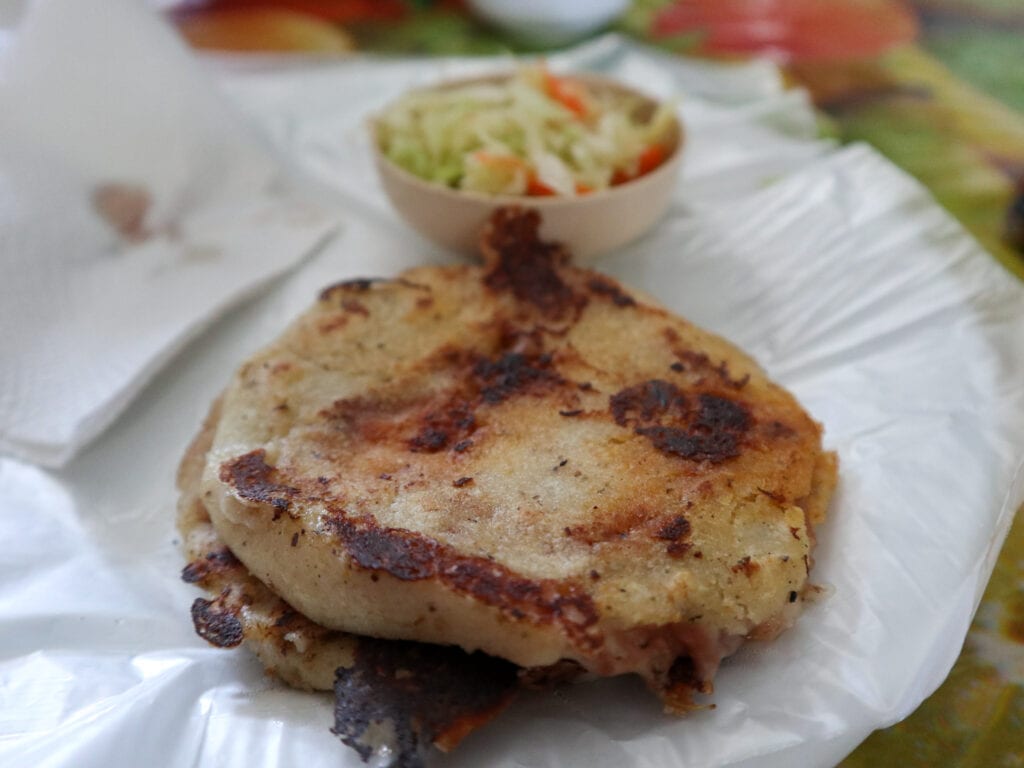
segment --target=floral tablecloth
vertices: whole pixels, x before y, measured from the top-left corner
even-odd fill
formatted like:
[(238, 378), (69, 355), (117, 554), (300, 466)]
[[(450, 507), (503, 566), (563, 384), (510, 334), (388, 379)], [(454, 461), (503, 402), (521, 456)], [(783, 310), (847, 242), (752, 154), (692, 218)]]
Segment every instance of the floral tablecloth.
[[(764, 4), (742, 0), (636, 0), (616, 28), (634, 37), (672, 52), (727, 60), (765, 54), (777, 60), (794, 84), (809, 89), (819, 110), (822, 133), (844, 141), (865, 140), (924, 183), (1007, 270), (1024, 280), (1024, 4), (1019, 0), (781, 0)], [(1011, 531), (960, 658), (943, 686), (907, 720), (872, 736), (843, 762), (846, 768), (865, 766), (1024, 766), (1024, 523), (1019, 521)], [(476, 22), (458, 2), (398, 0), (198, 0), (175, 7), (170, 16), (194, 46), (212, 50), (300, 52), (319, 55), (341, 55), (354, 50), (410, 54), (489, 54), (530, 49)]]

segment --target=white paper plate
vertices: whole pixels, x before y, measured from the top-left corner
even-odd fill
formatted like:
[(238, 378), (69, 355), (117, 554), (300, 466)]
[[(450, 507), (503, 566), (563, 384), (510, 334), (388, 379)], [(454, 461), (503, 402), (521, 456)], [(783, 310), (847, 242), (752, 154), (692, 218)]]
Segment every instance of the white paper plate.
[[(942, 681), (957, 653), (1024, 486), (1016, 472), (1024, 449), (1024, 292), (913, 182), (863, 146), (825, 154), (802, 96), (783, 93), (771, 70), (759, 65), (731, 70), (672, 62), (607, 41), (577, 54), (575, 61), (657, 88), (681, 90), (691, 143), (691, 158), (671, 214), (655, 233), (603, 262), (602, 267), (748, 349), (826, 425), (826, 443), (841, 454), (841, 482), (829, 523), (821, 528), (816, 579), (835, 587), (834, 596), (809, 610), (796, 628), (771, 645), (748, 648), (726, 663), (717, 681), (716, 708), (681, 721), (661, 715), (656, 701), (632, 680), (611, 680), (550, 695), (528, 694), (443, 764), (450, 766), (809, 766), (833, 764), (873, 729), (903, 718)], [(352, 223), (331, 246), (270, 294), (238, 311), (185, 351), (102, 440), (62, 472), (46, 472), (7, 459), (0, 468), (0, 764), (7, 766), (358, 766), (358, 758), (331, 736), (330, 697), (288, 691), (268, 679), (245, 651), (216, 651), (193, 635), (187, 608), (197, 593), (176, 579), (183, 563), (175, 541), (173, 476), (178, 459), (212, 399), (240, 360), (269, 339), (330, 280), (383, 273), (446, 257), (408, 233), (388, 209), (361, 149), (361, 115), (404, 87), (468, 65), (399, 62), (232, 76), (228, 86), (247, 112), (333, 191)]]

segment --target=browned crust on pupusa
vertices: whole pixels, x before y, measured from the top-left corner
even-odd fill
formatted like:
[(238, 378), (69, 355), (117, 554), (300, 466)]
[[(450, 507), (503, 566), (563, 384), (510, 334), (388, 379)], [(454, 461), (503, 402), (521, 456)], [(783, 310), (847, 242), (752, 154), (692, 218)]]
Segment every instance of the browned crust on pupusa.
[(184, 582), (201, 587), (212, 599), (196, 598), (191, 615), (198, 634), (218, 647), (235, 647), (244, 641), (271, 672), (292, 686), (309, 690), (332, 690), (336, 668), (352, 663), (358, 640), (348, 634), (324, 629), (305, 618), (253, 576), (224, 543), (216, 532), (200, 493), (200, 482), (220, 412), (220, 402), (214, 404), (202, 428), (186, 452), (178, 471), (178, 528), (183, 538), (183, 549), (188, 562), (180, 574)]
[[(685, 708), (681, 689), (707, 691), (719, 661), (746, 636), (769, 636), (787, 626), (799, 612), (812, 558), (813, 523), (823, 518), (835, 477), (834, 457), (822, 451), (820, 427), (745, 354), (605, 276), (569, 266), (563, 249), (538, 241), (536, 215), (505, 211), (496, 216), (484, 240), (485, 265), (412, 269), (394, 281), (359, 281), (335, 285), (276, 342), (244, 364), (230, 386), (202, 481), (213, 523), (234, 554), (259, 578), (320, 625), (362, 634), (454, 644), (509, 659), (523, 667), (546, 667), (567, 659), (596, 674), (639, 673), (668, 695), (669, 707)], [(689, 657), (693, 672), (680, 673), (679, 657)]]
[[(471, 657), (457, 649), (365, 638), (323, 628), (303, 616), (252, 575), (219, 538), (200, 495), (200, 479), (220, 411), (217, 402), (183, 459), (178, 473), (179, 499), (178, 522), (188, 563), (181, 572), (182, 581), (203, 588), (212, 598), (198, 597), (190, 610), (197, 634), (219, 648), (234, 648), (244, 643), (265, 665), (268, 673), (299, 689), (333, 691), (340, 695), (335, 706), (335, 731), (345, 742), (366, 756), (365, 731), (374, 722), (388, 721), (391, 751), (405, 750), (403, 766), (422, 765), (422, 749), (431, 743), (446, 751), (455, 747), (464, 737), (493, 718), (510, 703), (517, 686), (516, 667), (500, 660)], [(381, 676), (380, 661), (385, 659), (403, 698), (388, 697), (387, 677), (381, 677), (380, 690), (359, 694), (355, 681)]]

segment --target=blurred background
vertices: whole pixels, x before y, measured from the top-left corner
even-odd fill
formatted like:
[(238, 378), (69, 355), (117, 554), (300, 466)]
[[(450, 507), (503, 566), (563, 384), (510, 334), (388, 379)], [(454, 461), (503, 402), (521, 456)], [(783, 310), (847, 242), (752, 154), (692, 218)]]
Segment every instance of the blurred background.
[[(809, 89), (820, 112), (822, 133), (845, 142), (866, 140), (922, 182), (1008, 270), (1024, 277), (1024, 211), (1013, 209), (1024, 179), (1024, 1), (1011, 0), (563, 0), (559, 2), (490, 0), (151, 0), (195, 47), (217, 56), (282, 56), (318, 58), (365, 54), (406, 55), (484, 55), (508, 52), (540, 53), (612, 30), (674, 53), (725, 60), (766, 55), (780, 64), (793, 84)], [(26, 0), (0, 0), (0, 28), (12, 28)]]

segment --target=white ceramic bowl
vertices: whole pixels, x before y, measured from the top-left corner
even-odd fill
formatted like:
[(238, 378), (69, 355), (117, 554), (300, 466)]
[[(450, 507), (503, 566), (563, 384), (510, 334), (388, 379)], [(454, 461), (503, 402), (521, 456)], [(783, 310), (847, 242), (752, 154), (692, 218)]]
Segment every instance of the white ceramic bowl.
[(549, 46), (561, 45), (573, 41), (599, 29), (609, 23), (623, 13), (628, 5), (628, 0), (468, 0), (468, 4), (481, 18), (509, 34), (526, 42)]
[[(566, 244), (579, 262), (590, 259), (635, 239), (656, 223), (669, 204), (677, 179), (682, 156), (683, 130), (679, 122), (675, 120), (666, 159), (658, 167), (634, 180), (586, 195), (568, 197), (494, 196), (454, 189), (421, 179), (390, 161), (382, 152), (375, 134), (372, 138), (376, 164), (384, 190), (397, 211), (410, 226), (432, 241), (465, 254), (476, 254), (481, 229), (496, 208), (508, 206), (517, 206), (539, 210), (542, 220), (541, 234), (546, 238)], [(642, 99), (644, 109), (655, 110), (656, 100), (617, 82), (599, 76), (578, 74), (570, 77), (593, 89), (628, 93)], [(475, 82), (499, 82), (507, 76), (490, 76), (441, 84), (440, 89)], [(371, 120), (371, 131), (377, 132)]]

